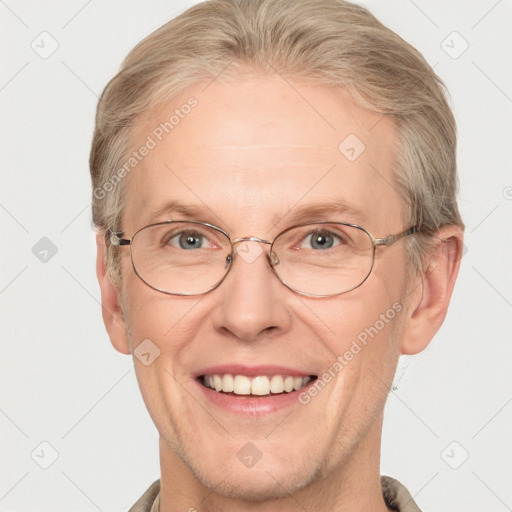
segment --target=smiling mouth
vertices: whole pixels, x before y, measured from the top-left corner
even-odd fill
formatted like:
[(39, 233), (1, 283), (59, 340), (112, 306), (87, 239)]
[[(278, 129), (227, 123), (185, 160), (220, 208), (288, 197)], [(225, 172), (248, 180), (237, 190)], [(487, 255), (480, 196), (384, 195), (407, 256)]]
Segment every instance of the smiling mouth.
[(290, 376), (276, 375), (268, 376), (264, 375), (251, 377), (244, 375), (220, 374), (214, 374), (210, 375), (202, 375), (198, 377), (199, 382), (205, 387), (221, 393), (240, 396), (267, 396), (285, 394), (300, 390), (317, 377), (312, 375), (306, 376)]

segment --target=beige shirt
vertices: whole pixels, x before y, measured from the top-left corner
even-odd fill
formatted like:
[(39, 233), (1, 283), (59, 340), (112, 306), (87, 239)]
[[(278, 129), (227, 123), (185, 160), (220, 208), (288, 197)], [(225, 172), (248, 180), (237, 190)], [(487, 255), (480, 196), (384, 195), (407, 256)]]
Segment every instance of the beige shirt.
[[(390, 477), (382, 476), (381, 481), (383, 492), (383, 497), (386, 504), (391, 510), (398, 512), (421, 512), (408, 491), (400, 482)], [(159, 512), (159, 502), (160, 480), (155, 481), (128, 512)]]

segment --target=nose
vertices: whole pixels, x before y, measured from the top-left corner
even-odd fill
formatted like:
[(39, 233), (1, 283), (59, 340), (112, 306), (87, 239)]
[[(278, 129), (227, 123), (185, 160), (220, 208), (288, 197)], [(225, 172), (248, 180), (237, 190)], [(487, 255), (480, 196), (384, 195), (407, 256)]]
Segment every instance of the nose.
[(291, 292), (282, 285), (272, 271), (268, 260), (266, 247), (261, 243), (266, 241), (251, 239), (240, 239), (235, 248), (235, 254), (231, 269), (222, 284), (214, 291), (218, 293), (219, 303), (214, 318), (216, 328), (240, 341), (250, 342), (261, 338), (274, 336), (289, 329), (290, 325), (290, 315), (286, 305), (286, 299)]

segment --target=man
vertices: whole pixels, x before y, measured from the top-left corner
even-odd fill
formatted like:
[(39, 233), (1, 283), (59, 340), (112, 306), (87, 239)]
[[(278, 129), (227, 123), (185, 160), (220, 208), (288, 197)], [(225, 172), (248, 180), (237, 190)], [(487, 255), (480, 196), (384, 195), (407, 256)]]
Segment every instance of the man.
[(340, 0), (214, 0), (196, 5), (146, 38), (128, 55), (119, 74), (107, 85), (99, 104), (91, 157), (94, 221), (98, 229), (97, 273), (101, 289), (104, 322), (115, 349), (132, 355), (143, 398), (160, 435), (161, 477), (130, 510), (135, 511), (353, 511), (420, 510), (399, 482), (379, 475), (380, 444), (384, 406), (400, 354), (415, 354), (426, 347), (444, 320), (459, 267), (464, 228), (456, 206), (455, 125), (440, 82), (421, 55), (362, 8)]

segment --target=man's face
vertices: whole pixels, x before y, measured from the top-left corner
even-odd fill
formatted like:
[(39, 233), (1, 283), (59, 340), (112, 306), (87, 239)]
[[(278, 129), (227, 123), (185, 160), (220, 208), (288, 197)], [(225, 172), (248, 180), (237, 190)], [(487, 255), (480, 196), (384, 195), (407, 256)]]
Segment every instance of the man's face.
[[(162, 459), (171, 465), (185, 464), (200, 482), (222, 494), (258, 498), (288, 494), (333, 471), (342, 471), (366, 457), (378, 458), (383, 407), (399, 355), (407, 269), (405, 245), (402, 241), (389, 248), (377, 248), (374, 269), (366, 282), (349, 293), (327, 298), (302, 297), (283, 286), (272, 272), (267, 259), (268, 245), (254, 261), (236, 254), (232, 269), (220, 286), (206, 295), (188, 297), (167, 295), (150, 288), (133, 272), (128, 249), (120, 249), (123, 275), (122, 302), (132, 351), (146, 338), (158, 347), (160, 355), (148, 367), (135, 359), (136, 372), (146, 405), (161, 435)], [(402, 202), (394, 186), (392, 171), (396, 133), (390, 120), (356, 106), (344, 92), (328, 88), (289, 84), (278, 77), (263, 77), (223, 83), (197, 84), (156, 112), (151, 121), (137, 128), (133, 149), (141, 147), (155, 128), (194, 95), (199, 104), (160, 140), (157, 144), (127, 178), (123, 224), (124, 236), (128, 238), (145, 225), (168, 220), (193, 220), (213, 223), (228, 232), (232, 238), (254, 236), (271, 241), (279, 232), (295, 224), (310, 221), (348, 222), (360, 225), (377, 238), (404, 231)], [(319, 377), (330, 368), (331, 379), (315, 393), (307, 390), (316, 384), (314, 379), (300, 390), (258, 397), (223, 393), (204, 387), (203, 375), (268, 376)], [(307, 214), (307, 210), (335, 203), (345, 204), (343, 211)], [(198, 210), (191, 218), (182, 210), (161, 212), (168, 203), (179, 203)], [(258, 253), (253, 241), (244, 250)], [(354, 134), (367, 148), (354, 145)], [(352, 139), (337, 149), (350, 133)]]

